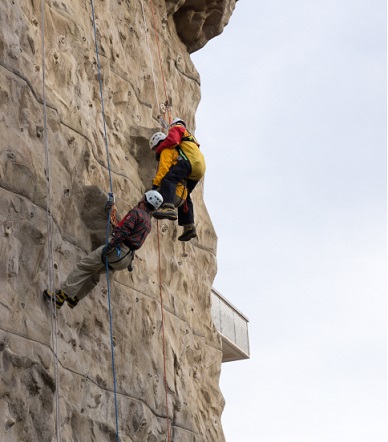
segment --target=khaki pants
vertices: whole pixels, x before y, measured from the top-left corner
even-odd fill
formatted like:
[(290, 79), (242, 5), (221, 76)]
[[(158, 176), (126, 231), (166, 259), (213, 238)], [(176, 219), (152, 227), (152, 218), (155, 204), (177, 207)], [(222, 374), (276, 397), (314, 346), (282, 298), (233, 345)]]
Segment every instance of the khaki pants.
[[(76, 296), (80, 300), (84, 298), (98, 283), (100, 279), (100, 275), (106, 272), (106, 266), (102, 261), (101, 256), (104, 245), (102, 245), (87, 256), (79, 261), (76, 266), (67, 277), (66, 281), (62, 284), (61, 289), (68, 297), (73, 298)], [(119, 258), (115, 249), (106, 254), (110, 268), (110, 274), (117, 270), (122, 270), (128, 267), (131, 263), (134, 257), (134, 251), (132, 251), (126, 246), (122, 244), (120, 256)]]

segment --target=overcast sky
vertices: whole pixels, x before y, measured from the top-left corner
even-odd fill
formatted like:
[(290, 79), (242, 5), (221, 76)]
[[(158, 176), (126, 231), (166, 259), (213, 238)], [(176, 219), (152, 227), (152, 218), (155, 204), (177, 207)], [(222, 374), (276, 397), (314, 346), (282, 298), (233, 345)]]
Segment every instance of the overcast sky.
[(222, 419), (227, 442), (387, 442), (387, 401), (386, 186), (386, 1), (379, 0), (240, 0), (225, 31), (192, 56), (201, 77), (202, 99), (197, 114), (196, 134), (206, 157), (205, 200), (218, 236), (218, 273), (213, 286), (249, 317), (251, 360), (222, 364), (221, 388), (227, 402)]

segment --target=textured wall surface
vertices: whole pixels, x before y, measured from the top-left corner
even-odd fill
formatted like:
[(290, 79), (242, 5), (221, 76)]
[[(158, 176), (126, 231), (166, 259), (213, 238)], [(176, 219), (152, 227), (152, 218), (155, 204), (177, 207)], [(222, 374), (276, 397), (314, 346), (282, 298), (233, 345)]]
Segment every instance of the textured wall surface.
[[(105, 241), (106, 216), (103, 209), (109, 189), (109, 178), (94, 39), (91, 3), (72, 0), (5, 0), (0, 3), (0, 258), (0, 441), (115, 441), (116, 433), (107, 283), (104, 277), (96, 289), (73, 310), (64, 305), (54, 321), (49, 304), (42, 299), (42, 290), (50, 285), (56, 287), (73, 267), (74, 262)], [(186, 243), (177, 242), (178, 226), (174, 222), (153, 220), (153, 230), (135, 259), (135, 271), (116, 272), (111, 282), (114, 351), (116, 368), (119, 435), (121, 441), (167, 441), (167, 422), (171, 425), (171, 441), (224, 441), (220, 419), (224, 403), (218, 384), (221, 367), (221, 344), (210, 316), (210, 290), (216, 271), (216, 235), (202, 198), (202, 182), (193, 193), (199, 239)], [(234, 8), (235, 0), (154, 0), (154, 16), (167, 87), (165, 96), (160, 70), (150, 1), (137, 0), (94, 0), (112, 182), (120, 216), (130, 209), (150, 185), (157, 165), (148, 148), (148, 138), (160, 128), (157, 118), (166, 99), (172, 106), (172, 115), (184, 118), (193, 131), (200, 95), (199, 76), (188, 55), (221, 32)], [(160, 287), (163, 295), (165, 331), (168, 420), (164, 379)], [(145, 32), (144, 17), (150, 32)]]

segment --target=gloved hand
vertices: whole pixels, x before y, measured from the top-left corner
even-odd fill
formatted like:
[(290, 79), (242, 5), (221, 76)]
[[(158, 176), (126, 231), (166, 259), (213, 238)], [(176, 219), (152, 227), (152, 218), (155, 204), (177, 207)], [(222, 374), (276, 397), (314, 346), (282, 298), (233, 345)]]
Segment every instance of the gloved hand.
[(108, 200), (105, 205), (105, 211), (108, 215), (109, 214), (112, 208), (115, 203), (115, 195), (113, 193), (109, 192), (108, 195)]
[(107, 214), (109, 214), (114, 204), (114, 202), (108, 200), (105, 205), (104, 209)]

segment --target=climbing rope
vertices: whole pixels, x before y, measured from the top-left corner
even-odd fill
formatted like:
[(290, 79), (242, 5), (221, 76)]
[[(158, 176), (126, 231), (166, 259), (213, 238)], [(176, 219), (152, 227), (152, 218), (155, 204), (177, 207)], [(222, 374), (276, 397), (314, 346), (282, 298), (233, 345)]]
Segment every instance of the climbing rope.
[(162, 291), (161, 261), (160, 245), (159, 222), (157, 219), (157, 228), (158, 250), (158, 263), (159, 285), (160, 302), (161, 312), (162, 338), (163, 358), (164, 374), (163, 378), (164, 380), (165, 394), (166, 412), (167, 434), (167, 438), (168, 442), (172, 441), (171, 440), (171, 435), (169, 418), (168, 395), (167, 371), (166, 368), (166, 342), (165, 338), (164, 315), (164, 309)]
[[(157, 230), (158, 252), (158, 263), (159, 285), (161, 316), (162, 339), (163, 357), (163, 374), (165, 393), (167, 438), (168, 442), (171, 442), (171, 427), (169, 419), (168, 394), (167, 372), (166, 365), (166, 342), (165, 335), (164, 310), (162, 288), (161, 261), (159, 223), (157, 219)], [(162, 78), (166, 102), (164, 104), (169, 116), (169, 123), (171, 122), (170, 107), (168, 100), (166, 83), (163, 71), (161, 54), (156, 26), (156, 22), (153, 2), (150, 0), (154, 29), (155, 38), (157, 43), (159, 65)], [(152, 55), (148, 35), (148, 28), (143, 0), (140, 0), (143, 16), (144, 28), (150, 61), (150, 65), (153, 79), (156, 103), (158, 107), (158, 110), (162, 111), (158, 97), (155, 72), (154, 71)], [(168, 128), (168, 125), (162, 116), (158, 114), (158, 117), (161, 127)]]
[[(53, 292), (54, 281), (53, 246), (52, 242), (53, 230), (53, 225), (51, 205), (50, 161), (47, 137), (47, 118), (46, 85), (45, 54), (44, 38), (45, 30), (44, 26), (45, 12), (45, 0), (42, 0), (41, 4), (42, 26), (42, 70), (43, 92), (45, 161), (46, 165), (47, 194), (48, 252), (48, 259), (49, 263), (48, 268), (49, 290)], [(113, 198), (111, 169), (110, 164), (109, 149), (107, 135), (103, 93), (96, 24), (94, 2), (91, 0), (91, 5), (96, 57), (101, 103), (101, 110), (104, 133), (104, 138), (107, 160), (107, 165), (109, 177), (109, 198)], [(168, 441), (171, 441), (171, 432), (169, 419), (167, 373), (166, 370), (166, 345), (164, 327), (164, 311), (162, 291), (161, 265), (160, 260), (160, 241), (159, 226), (157, 223), (158, 249), (159, 283), (162, 324), (163, 353), (164, 365), (164, 383), (166, 395), (166, 409), (167, 431)], [(62, 441), (59, 408), (59, 387), (58, 364), (58, 334), (56, 310), (55, 303), (53, 299), (52, 304), (53, 315), (52, 316), (52, 331), (55, 327), (55, 334), (52, 333), (53, 351), (55, 358), (56, 407), (56, 439)], [(112, 371), (113, 375), (116, 433), (116, 441), (119, 442), (117, 392), (117, 388), (114, 353), (113, 330), (113, 322), (111, 304), (111, 298), (108, 260), (106, 260), (106, 273), (108, 292), (108, 303), (110, 323), (111, 356), (112, 360)], [(165, 104), (169, 119), (171, 123), (170, 105), (168, 103), (166, 83), (162, 65), (161, 55), (158, 36), (156, 29), (156, 22), (153, 2), (151, 1), (151, 7), (154, 25), (155, 36), (157, 44), (160, 70), (162, 78), (164, 91), (166, 100)], [(157, 94), (156, 80), (153, 68), (151, 50), (149, 44), (148, 39), (143, 0), (141, 0), (144, 22), (152, 68), (155, 93), (158, 109), (161, 110)], [(109, 212), (106, 233), (106, 242), (108, 245), (111, 224), (117, 224), (114, 205), (113, 204)]]
[(164, 74), (160, 47), (158, 34), (157, 31), (156, 20), (154, 8), (153, 0), (150, 0), (151, 9), (153, 21), (155, 38), (157, 46), (160, 71), (161, 74), (164, 91), (165, 97), (165, 103), (166, 109), (168, 116), (168, 123), (170, 124), (172, 120), (170, 108), (171, 108), (171, 105), (169, 104), (167, 92), (166, 81)]
[[(104, 138), (106, 151), (110, 188), (109, 198), (113, 200), (112, 180), (110, 164), (109, 150), (107, 137), (106, 124), (104, 105), (101, 72), (97, 36), (96, 22), (95, 18), (94, 1), (91, 0), (92, 17), (94, 34), (96, 58), (98, 71), (98, 76), (100, 91), (101, 105), (101, 109), (104, 132)], [(110, 324), (111, 357), (114, 389), (115, 420), (116, 428), (116, 441), (119, 442), (118, 410), (117, 399), (117, 388), (114, 353), (113, 330), (113, 321), (111, 305), (111, 299), (110, 284), (108, 258), (106, 261), (106, 274), (108, 297), (108, 305)], [(109, 241), (109, 234), (111, 223), (112, 207), (109, 212), (106, 233), (106, 245)], [(113, 212), (114, 218), (115, 220), (115, 212)]]
[[(167, 358), (166, 351), (165, 325), (164, 316), (164, 310), (162, 286), (161, 256), (159, 222), (157, 219), (157, 230), (158, 252), (158, 264), (159, 286), (161, 317), (162, 340), (163, 358), (163, 376), (165, 392), (166, 420), (167, 441), (171, 442), (171, 427), (169, 417), (168, 394), (167, 372), (166, 363)], [(171, 107), (168, 102), (166, 82), (163, 70), (162, 60), (156, 24), (156, 20), (153, 2), (154, 1), (150, 0), (154, 32), (158, 53), (159, 66), (166, 100), (164, 104), (168, 115), (169, 123), (172, 121), (170, 110)], [(152, 56), (148, 36), (147, 25), (144, 8), (143, 0), (141, 0), (145, 32), (148, 49), (151, 61), (151, 68), (154, 82), (155, 96), (157, 105), (159, 110), (162, 110), (160, 106), (157, 94), (156, 81), (153, 67)], [(158, 117), (161, 127), (168, 128), (168, 125), (160, 114)]]
[(158, 112), (162, 111), (161, 110), (160, 104), (158, 96), (156, 81), (156, 76), (155, 76), (153, 60), (150, 44), (148, 34), (148, 29), (145, 12), (144, 4), (143, 0), (140, 0), (141, 6), (144, 25), (144, 29), (147, 47), (150, 61), (150, 65), (151, 69), (154, 88), (155, 98), (157, 104)]
[[(46, 88), (45, 42), (45, 0), (41, 0), (41, 28), (42, 50), (42, 86), (43, 108), (43, 138), (45, 153), (45, 169), (47, 192), (46, 212), (47, 218), (48, 274), (48, 285), (51, 292), (53, 291), (54, 283), (53, 240), (52, 242), (53, 232), (53, 225), (51, 203), (50, 161), (49, 154), (47, 130), (47, 111)], [(59, 372), (58, 349), (58, 330), (55, 301), (53, 297), (50, 305), (52, 309), (51, 322), (51, 336), (54, 361), (55, 397), (55, 404), (56, 416), (55, 423), (56, 441), (62, 441), (59, 402)]]

